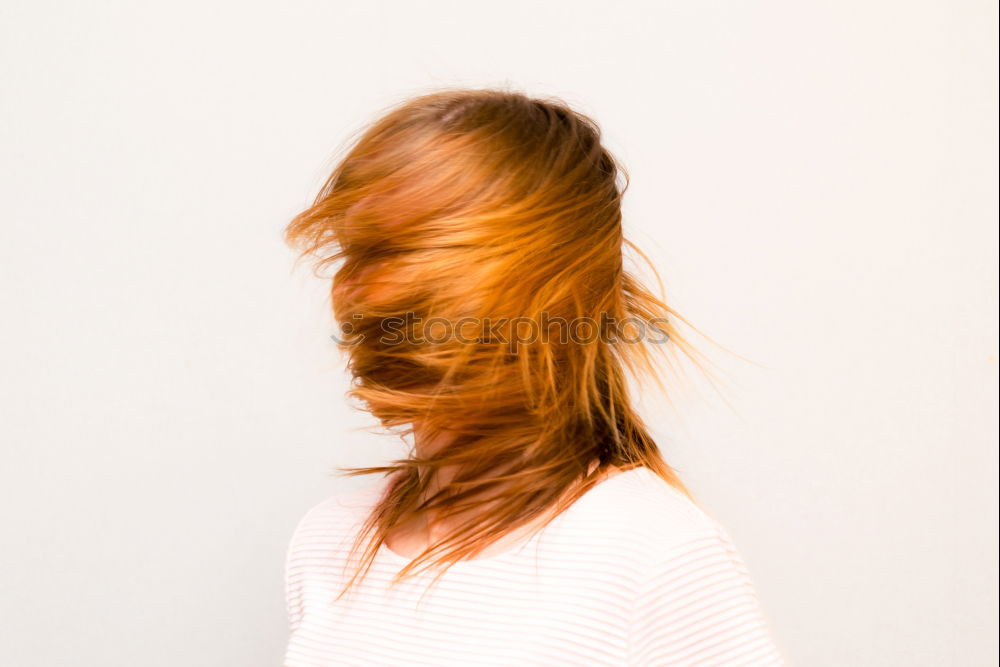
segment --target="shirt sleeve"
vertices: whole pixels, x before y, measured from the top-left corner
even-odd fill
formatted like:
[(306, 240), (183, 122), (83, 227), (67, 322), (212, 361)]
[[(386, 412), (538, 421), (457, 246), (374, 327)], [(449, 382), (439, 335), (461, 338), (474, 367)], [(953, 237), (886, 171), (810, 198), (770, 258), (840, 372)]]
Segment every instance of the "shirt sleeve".
[(748, 665), (757, 666), (784, 665), (783, 660), (772, 639), (746, 567), (725, 531), (716, 525), (712, 531), (702, 537), (688, 541), (664, 555), (641, 587), (633, 610), (629, 647), (629, 665), (638, 666), (693, 665)]
[(284, 564), (284, 592), (289, 634), (293, 634), (301, 622), (304, 612), (304, 582), (305, 574), (302, 559), (301, 548), (299, 544), (302, 531), (313, 511), (311, 508), (305, 515), (300, 518), (292, 534), (287, 547)]

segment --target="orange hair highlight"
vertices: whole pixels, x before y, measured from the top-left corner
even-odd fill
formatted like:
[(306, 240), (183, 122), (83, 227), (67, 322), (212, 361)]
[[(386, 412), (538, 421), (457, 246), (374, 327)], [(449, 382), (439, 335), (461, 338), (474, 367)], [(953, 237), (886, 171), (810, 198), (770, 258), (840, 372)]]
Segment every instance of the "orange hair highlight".
[[(396, 578), (472, 557), (498, 538), (555, 508), (557, 515), (595, 484), (610, 467), (646, 466), (676, 488), (685, 490), (630, 403), (625, 373), (655, 375), (649, 342), (626, 342), (606, 334), (577, 341), (538, 336), (510, 342), (522, 326), (547, 320), (636, 322), (690, 356), (694, 352), (676, 330), (677, 314), (623, 268), (624, 239), (620, 206), (629, 176), (602, 144), (598, 123), (555, 98), (535, 98), (507, 89), (460, 89), (431, 92), (404, 101), (370, 124), (339, 161), (312, 205), (287, 226), (286, 240), (321, 267), (336, 266), (331, 293), (334, 314), (348, 337), (342, 343), (355, 384), (350, 392), (390, 431), (448, 436), (434, 452), (416, 452), (385, 466), (349, 469), (348, 475), (387, 474), (393, 481), (364, 524), (353, 551), (363, 551), (358, 568), (341, 594), (365, 573), (392, 528), (426, 516), (446, 518), (475, 509), (476, 519), (462, 523), (412, 561)], [(470, 322), (471, 336), (429, 340), (435, 326)], [(432, 471), (446, 467), (457, 472), (449, 482), (428, 494)], [(386, 322), (398, 323), (393, 340), (385, 341)]]

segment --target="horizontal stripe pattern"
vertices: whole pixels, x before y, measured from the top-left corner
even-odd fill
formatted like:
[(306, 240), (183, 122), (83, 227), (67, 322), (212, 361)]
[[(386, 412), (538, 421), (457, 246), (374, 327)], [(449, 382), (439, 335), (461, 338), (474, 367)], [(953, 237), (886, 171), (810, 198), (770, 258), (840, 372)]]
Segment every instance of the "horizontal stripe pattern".
[(384, 478), (349, 493), (336, 495), (309, 509), (294, 531), (285, 560), (285, 588), (290, 635), (284, 661), (285, 667), (348, 665), (631, 665), (780, 665), (784, 663), (772, 640), (745, 565), (725, 531), (691, 501), (646, 468), (635, 468), (601, 482), (544, 528), (514, 548), (495, 555), (456, 563), (430, 588), (431, 572), (390, 587), (391, 577), (409, 561), (386, 548), (380, 550), (367, 576), (345, 598), (333, 601), (351, 571), (347, 560), (353, 539), (384, 486)]

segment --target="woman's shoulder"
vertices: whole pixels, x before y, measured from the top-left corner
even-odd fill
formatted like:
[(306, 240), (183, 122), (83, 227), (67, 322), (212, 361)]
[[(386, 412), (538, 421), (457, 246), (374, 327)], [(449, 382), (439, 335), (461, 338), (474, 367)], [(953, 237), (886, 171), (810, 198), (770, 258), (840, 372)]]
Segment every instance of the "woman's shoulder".
[(370, 509), (374, 506), (385, 486), (385, 478), (365, 479), (361, 484), (335, 492), (309, 507), (300, 518), (292, 536), (290, 548), (293, 551), (311, 544), (323, 543), (327, 546), (335, 546), (353, 536), (367, 517)]
[(760, 606), (748, 568), (724, 527), (686, 495), (648, 469), (636, 469), (617, 486), (609, 488), (602, 510), (620, 517), (619, 536), (633, 547), (620, 557), (637, 576), (630, 637), (629, 664), (727, 664), (735, 660), (764, 664), (783, 665), (781, 655), (771, 638), (767, 620)]
[(682, 491), (673, 486), (649, 468), (639, 467), (616, 473), (590, 490), (565, 512), (565, 517), (556, 519), (560, 524), (555, 532), (565, 540), (597, 541), (606, 542), (610, 551), (614, 545), (620, 545), (631, 559), (656, 560), (673, 551), (703, 540), (724, 537), (725, 532), (716, 520)]

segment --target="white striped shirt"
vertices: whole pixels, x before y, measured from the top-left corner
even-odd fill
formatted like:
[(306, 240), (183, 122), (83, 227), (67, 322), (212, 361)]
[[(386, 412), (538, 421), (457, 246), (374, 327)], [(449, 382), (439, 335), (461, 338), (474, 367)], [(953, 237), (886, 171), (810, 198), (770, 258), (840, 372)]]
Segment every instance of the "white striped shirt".
[(355, 491), (331, 497), (310, 509), (297, 526), (287, 552), (285, 583), (290, 635), (284, 662), (285, 667), (344, 665), (538, 665), (779, 665), (784, 663), (772, 640), (744, 564), (722, 528), (691, 501), (645, 467), (618, 473), (597, 484), (544, 528), (514, 548), (452, 565), (431, 589), (424, 588), (434, 573), (423, 573), (388, 590), (388, 581), (408, 560), (384, 545), (360, 586), (335, 603), (331, 603), (352, 570), (345, 568), (350, 546), (368, 510), (386, 487), (382, 478)]

